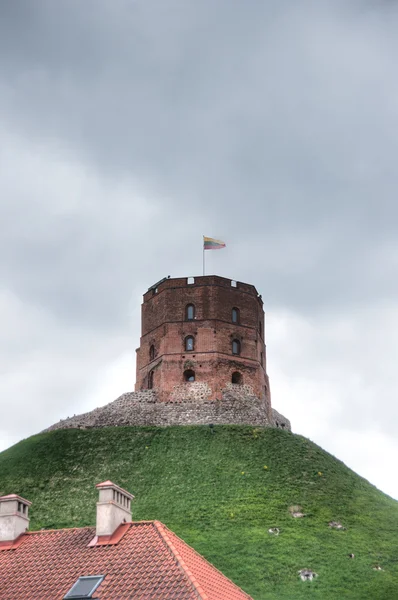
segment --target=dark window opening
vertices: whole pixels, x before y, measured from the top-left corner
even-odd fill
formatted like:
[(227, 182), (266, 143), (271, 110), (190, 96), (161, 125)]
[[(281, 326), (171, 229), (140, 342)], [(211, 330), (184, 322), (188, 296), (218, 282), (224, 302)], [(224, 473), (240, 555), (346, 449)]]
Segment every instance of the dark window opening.
[(155, 356), (155, 349), (154, 345), (151, 345), (149, 351), (149, 357), (150, 361), (154, 360)]
[(27, 505), (23, 504), (22, 502), (18, 502), (18, 509), (17, 507), (18, 512), (19, 512), (25, 515), (27, 514)]
[(233, 308), (232, 311), (232, 322), (235, 323), (239, 323), (240, 321), (240, 312), (238, 308)]
[(154, 372), (153, 370), (149, 372), (148, 377), (148, 389), (153, 389), (154, 379)]
[(261, 336), (262, 334), (262, 323), (263, 322), (259, 321), (259, 332)]
[(94, 576), (80, 577), (70, 590), (64, 597), (64, 600), (75, 599), (89, 599), (93, 597), (93, 594), (105, 577), (102, 575), (100, 576)]
[(184, 380), (187, 382), (194, 382), (195, 380), (195, 373), (194, 371), (189, 369), (189, 370), (184, 371)]
[(186, 307), (186, 320), (194, 320), (195, 316), (195, 308), (193, 304), (188, 304)]
[(193, 351), (194, 349), (194, 337), (192, 336), (187, 336), (185, 339), (185, 350), (188, 351)]
[(241, 344), (239, 340), (234, 339), (232, 342), (232, 353), (235, 355), (239, 355), (241, 351)]
[(242, 384), (243, 381), (242, 374), (238, 372), (234, 372), (233, 374), (232, 372), (232, 384)]

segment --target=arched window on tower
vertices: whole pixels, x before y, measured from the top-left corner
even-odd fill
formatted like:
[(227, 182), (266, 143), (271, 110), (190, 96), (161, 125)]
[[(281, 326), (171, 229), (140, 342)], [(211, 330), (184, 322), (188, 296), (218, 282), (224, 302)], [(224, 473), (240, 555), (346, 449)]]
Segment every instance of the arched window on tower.
[(240, 355), (241, 351), (241, 344), (239, 340), (235, 339), (232, 342), (232, 353), (235, 355)]
[(155, 356), (155, 348), (153, 344), (150, 346), (149, 353), (149, 360), (152, 361), (154, 360)]
[(153, 389), (154, 377), (154, 372), (155, 371), (151, 370), (148, 375), (148, 389)]
[(262, 337), (262, 323), (260, 319), (259, 324), (259, 332)]
[(232, 322), (235, 323), (239, 323), (240, 321), (240, 311), (238, 308), (234, 307), (232, 310)]
[(193, 351), (194, 349), (194, 337), (192, 336), (187, 336), (185, 339), (185, 350), (188, 351)]
[(186, 320), (194, 320), (195, 316), (195, 306), (192, 304), (188, 304), (186, 307), (185, 316)]
[(194, 382), (195, 380), (195, 373), (193, 370), (189, 369), (187, 370), (185, 370), (183, 375), (186, 382)]
[(236, 384), (241, 385), (243, 382), (242, 374), (239, 372), (233, 372), (231, 382), (232, 380), (232, 384)]

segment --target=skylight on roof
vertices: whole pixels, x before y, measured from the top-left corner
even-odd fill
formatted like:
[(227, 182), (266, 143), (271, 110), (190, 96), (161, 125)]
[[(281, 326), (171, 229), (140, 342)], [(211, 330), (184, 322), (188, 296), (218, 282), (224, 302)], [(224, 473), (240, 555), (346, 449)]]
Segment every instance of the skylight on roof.
[(98, 576), (84, 576), (80, 577), (70, 590), (64, 597), (64, 600), (74, 599), (79, 600), (90, 599), (97, 588), (104, 579), (103, 574)]

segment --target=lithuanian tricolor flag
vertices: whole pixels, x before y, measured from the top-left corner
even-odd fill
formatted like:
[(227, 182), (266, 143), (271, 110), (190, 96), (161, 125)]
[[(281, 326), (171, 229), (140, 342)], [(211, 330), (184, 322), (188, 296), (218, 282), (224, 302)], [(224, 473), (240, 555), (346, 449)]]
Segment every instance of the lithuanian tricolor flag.
[(204, 250), (212, 250), (221, 249), (227, 246), (226, 245), (223, 241), (218, 240), (208, 237), (203, 236), (204, 248)]

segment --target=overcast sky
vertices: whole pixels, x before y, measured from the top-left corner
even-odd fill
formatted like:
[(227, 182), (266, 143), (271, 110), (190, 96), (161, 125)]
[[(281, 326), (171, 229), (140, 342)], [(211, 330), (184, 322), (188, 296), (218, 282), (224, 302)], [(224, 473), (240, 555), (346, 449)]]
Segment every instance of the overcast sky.
[(398, 383), (398, 166), (398, 2), (383, 0), (89, 0), (0, 0), (0, 450), (64, 417), (107, 403), (135, 386), (135, 349), (139, 344), (141, 294), (161, 277), (200, 275), (203, 234), (225, 240), (227, 249), (206, 254), (209, 272), (254, 284), (263, 297), (267, 314), (267, 354), (273, 406), (292, 420), (293, 430), (312, 439), (390, 495), (398, 498), (397, 459)]

